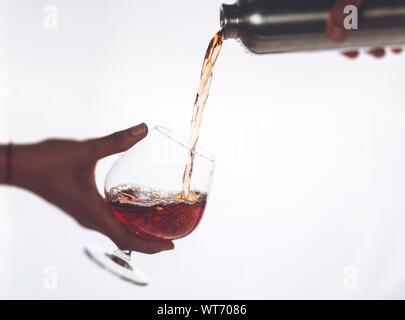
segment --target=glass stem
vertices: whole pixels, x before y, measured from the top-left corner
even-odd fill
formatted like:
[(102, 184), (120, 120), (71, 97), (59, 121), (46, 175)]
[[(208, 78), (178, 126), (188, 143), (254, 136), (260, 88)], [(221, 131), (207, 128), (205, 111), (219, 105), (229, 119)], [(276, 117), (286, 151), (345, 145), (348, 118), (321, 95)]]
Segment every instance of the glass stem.
[(131, 251), (129, 250), (122, 250), (118, 249), (114, 251), (114, 255), (118, 256), (117, 257), (129, 262), (131, 259)]

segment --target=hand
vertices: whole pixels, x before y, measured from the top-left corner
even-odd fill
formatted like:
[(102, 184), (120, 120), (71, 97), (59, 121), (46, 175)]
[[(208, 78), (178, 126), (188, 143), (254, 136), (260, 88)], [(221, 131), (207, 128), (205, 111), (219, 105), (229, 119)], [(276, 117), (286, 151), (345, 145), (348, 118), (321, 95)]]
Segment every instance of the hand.
[[(352, 30), (344, 28), (344, 18), (345, 20), (344, 8), (348, 5), (353, 5), (359, 8), (363, 2), (363, 0), (337, 0), (332, 10), (327, 23), (326, 33), (329, 40), (336, 43), (340, 43), (345, 41), (349, 36)], [(367, 53), (377, 58), (381, 58), (385, 56), (386, 51), (383, 47), (370, 49)], [(359, 53), (356, 49), (356, 51), (350, 51), (342, 52), (345, 56), (350, 58), (354, 58), (358, 57)], [(393, 48), (391, 52), (398, 54), (402, 52), (402, 48)]]
[(144, 240), (128, 232), (125, 226), (114, 217), (110, 209), (98, 192), (95, 183), (95, 167), (98, 160), (104, 157), (127, 150), (147, 135), (148, 129), (144, 123), (139, 125), (113, 134), (105, 137), (81, 142), (69, 140), (50, 140), (32, 145), (14, 145), (12, 161), (13, 169), (11, 181), (13, 185), (29, 190), (63, 210), (85, 228), (95, 230), (106, 235), (122, 250), (131, 250), (151, 254), (166, 250), (174, 249), (172, 241), (156, 241)]

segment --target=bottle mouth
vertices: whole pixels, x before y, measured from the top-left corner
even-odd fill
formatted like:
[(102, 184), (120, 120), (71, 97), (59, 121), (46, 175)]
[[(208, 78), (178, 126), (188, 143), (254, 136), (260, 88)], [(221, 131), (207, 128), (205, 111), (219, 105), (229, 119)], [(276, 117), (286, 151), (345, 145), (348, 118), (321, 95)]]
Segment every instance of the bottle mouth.
[(220, 8), (220, 25), (223, 31), (223, 33), (225, 37), (225, 39), (233, 38), (237, 38), (238, 36), (239, 14), (238, 6), (235, 4), (230, 5), (224, 4), (222, 4)]
[(220, 8), (220, 27), (223, 28), (224, 28), (226, 24), (225, 19), (224, 8), (224, 4), (222, 4)]

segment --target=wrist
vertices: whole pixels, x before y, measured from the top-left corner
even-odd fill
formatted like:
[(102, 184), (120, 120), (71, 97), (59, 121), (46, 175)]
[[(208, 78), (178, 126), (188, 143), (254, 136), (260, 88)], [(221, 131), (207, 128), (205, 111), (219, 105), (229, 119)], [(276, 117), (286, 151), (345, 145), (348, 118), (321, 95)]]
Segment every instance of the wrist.
[(3, 169), (1, 174), (0, 183), (3, 184), (11, 185), (12, 167), (12, 163), (13, 145), (14, 144), (10, 143), (6, 146), (1, 146), (1, 160)]
[(0, 185), (6, 183), (7, 161), (6, 150), (6, 146), (2, 145), (0, 145)]
[(13, 148), (12, 158), (10, 160), (12, 168), (12, 172), (9, 183), (10, 185), (26, 189), (30, 189), (30, 182), (35, 181), (35, 172), (38, 171), (34, 168), (34, 164), (39, 162), (35, 158), (35, 150), (34, 145), (14, 145)]
[(32, 157), (34, 149), (31, 145), (0, 145), (0, 185), (6, 184), (10, 186), (14, 186), (29, 189), (29, 185), (28, 184), (33, 175), (35, 170), (32, 166)]

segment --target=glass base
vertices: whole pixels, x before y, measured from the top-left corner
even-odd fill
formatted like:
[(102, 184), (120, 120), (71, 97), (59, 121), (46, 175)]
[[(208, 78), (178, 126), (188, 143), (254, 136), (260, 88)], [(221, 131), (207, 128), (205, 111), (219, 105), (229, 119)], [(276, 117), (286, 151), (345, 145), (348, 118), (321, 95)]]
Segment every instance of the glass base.
[(111, 273), (123, 280), (133, 283), (133, 284), (145, 286), (148, 285), (148, 281), (145, 275), (131, 260), (131, 253), (129, 252), (127, 253), (120, 250), (117, 250), (113, 252), (108, 252), (101, 248), (94, 246), (86, 246), (84, 249), (84, 253), (94, 262)]

